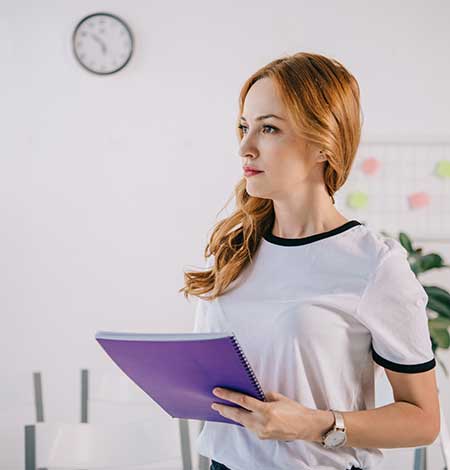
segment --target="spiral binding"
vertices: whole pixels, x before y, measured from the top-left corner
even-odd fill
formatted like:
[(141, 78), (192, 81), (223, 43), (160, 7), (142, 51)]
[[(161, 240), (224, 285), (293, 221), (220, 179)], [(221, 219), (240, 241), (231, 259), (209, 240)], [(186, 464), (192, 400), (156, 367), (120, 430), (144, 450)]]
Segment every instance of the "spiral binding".
[(257, 390), (257, 394), (259, 399), (265, 401), (265, 396), (261, 386), (255, 374), (240, 345), (233, 332), (231, 339), (233, 346), (237, 352), (240, 358), (243, 362), (246, 370), (249, 374), (251, 381)]

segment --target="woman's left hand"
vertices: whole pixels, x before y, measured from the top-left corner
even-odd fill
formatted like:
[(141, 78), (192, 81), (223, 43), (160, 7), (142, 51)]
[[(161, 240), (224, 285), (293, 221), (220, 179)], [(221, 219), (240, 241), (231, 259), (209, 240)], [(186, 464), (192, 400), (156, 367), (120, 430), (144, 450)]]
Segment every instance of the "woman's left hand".
[[(214, 402), (211, 407), (219, 412), (222, 416), (238, 422), (256, 433), (260, 439), (288, 440), (313, 440), (314, 418), (315, 410), (305, 407), (299, 403), (277, 392), (265, 392), (266, 401), (265, 402), (233, 390), (215, 387), (213, 390), (213, 394), (223, 399), (239, 405), (243, 409)], [(217, 394), (215, 390), (221, 390)]]

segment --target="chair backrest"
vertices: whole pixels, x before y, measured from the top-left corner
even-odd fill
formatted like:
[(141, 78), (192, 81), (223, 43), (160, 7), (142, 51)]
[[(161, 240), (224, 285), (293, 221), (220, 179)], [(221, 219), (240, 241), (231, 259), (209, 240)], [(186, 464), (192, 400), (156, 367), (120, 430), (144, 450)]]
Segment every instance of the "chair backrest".
[(66, 423), (36, 423), (25, 428), (25, 470), (35, 470), (39, 468), (53, 468), (58, 467), (70, 469), (78, 469), (87, 468), (91, 469), (107, 467), (113, 469), (122, 469), (126, 467), (155, 464), (162, 468), (166, 465), (171, 465), (175, 468), (182, 468), (182, 456), (180, 451), (175, 448), (167, 449), (163, 435), (151, 420), (114, 426), (85, 423), (70, 424)]
[(43, 395), (42, 374), (38, 371), (33, 372), (28, 371), (24, 372), (14, 372), (2, 376), (0, 391), (0, 415), (2, 418), (0, 422), (19, 423), (34, 421), (39, 422), (44, 422), (44, 402)]
[(149, 396), (113, 363), (111, 367), (83, 369), (81, 379), (83, 389), (83, 379), (88, 381), (88, 391), (89, 401), (114, 403), (123, 404), (148, 404)]
[(183, 469), (188, 470), (192, 468), (192, 453), (189, 420), (173, 418), (113, 363), (112, 368), (81, 370), (81, 416), (88, 422), (101, 424), (110, 423), (114, 425), (144, 421), (151, 421), (164, 438), (156, 444), (152, 442), (147, 443), (149, 451), (158, 444), (158, 450), (170, 455), (173, 448), (181, 449), (183, 464)]
[(39, 421), (43, 421), (45, 416), (44, 412), (43, 387), (40, 372), (24, 371), (14, 371), (5, 372), (2, 376), (0, 392), (0, 469), (4, 469), (23, 468), (23, 431), (24, 423), (35, 423)]

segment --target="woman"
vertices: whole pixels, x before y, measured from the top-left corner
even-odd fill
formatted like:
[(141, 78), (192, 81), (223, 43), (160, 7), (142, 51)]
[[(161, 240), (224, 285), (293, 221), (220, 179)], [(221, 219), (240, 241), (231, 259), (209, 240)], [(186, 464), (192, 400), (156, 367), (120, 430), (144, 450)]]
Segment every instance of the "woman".
[[(194, 332), (234, 331), (266, 395), (266, 402), (227, 388), (212, 394), (217, 412), (243, 426), (207, 420), (197, 440), (197, 452), (212, 459), (211, 470), (316, 469), (324, 470), (375, 469), (382, 458), (381, 448), (412, 447), (432, 444), (439, 432), (439, 404), (435, 375), (435, 360), (432, 350), (426, 314), (427, 294), (410, 268), (406, 251), (396, 239), (381, 236), (357, 220), (348, 220), (335, 208), (333, 195), (346, 181), (359, 144), (361, 131), (359, 86), (355, 78), (337, 61), (318, 54), (302, 52), (273, 61), (246, 80), (240, 95), (238, 130), (241, 164), (247, 171), (235, 189), (236, 211), (217, 224), (205, 249), (207, 271), (185, 273), (184, 294), (198, 296)], [(374, 381), (384, 369), (392, 386), (395, 403), (374, 409)]]

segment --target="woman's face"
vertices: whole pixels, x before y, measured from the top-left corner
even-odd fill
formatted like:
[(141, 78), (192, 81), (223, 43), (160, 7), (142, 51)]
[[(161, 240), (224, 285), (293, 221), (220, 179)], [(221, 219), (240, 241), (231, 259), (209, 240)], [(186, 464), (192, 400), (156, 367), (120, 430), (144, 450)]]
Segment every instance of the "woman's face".
[[(250, 176), (245, 176), (247, 183), (247, 192), (252, 196), (270, 199), (283, 199), (287, 196), (291, 197), (297, 193), (306, 193), (313, 184), (323, 184), (323, 164), (317, 160), (319, 149), (315, 146), (311, 146), (304, 140), (296, 134), (285, 109), (284, 105), (278, 95), (271, 79), (265, 77), (255, 82), (248, 92), (245, 101), (240, 123), (243, 134), (240, 144), (239, 153), (242, 159), (242, 167), (248, 165), (264, 172)], [(258, 117), (271, 114), (282, 118), (270, 117), (260, 120)]]

